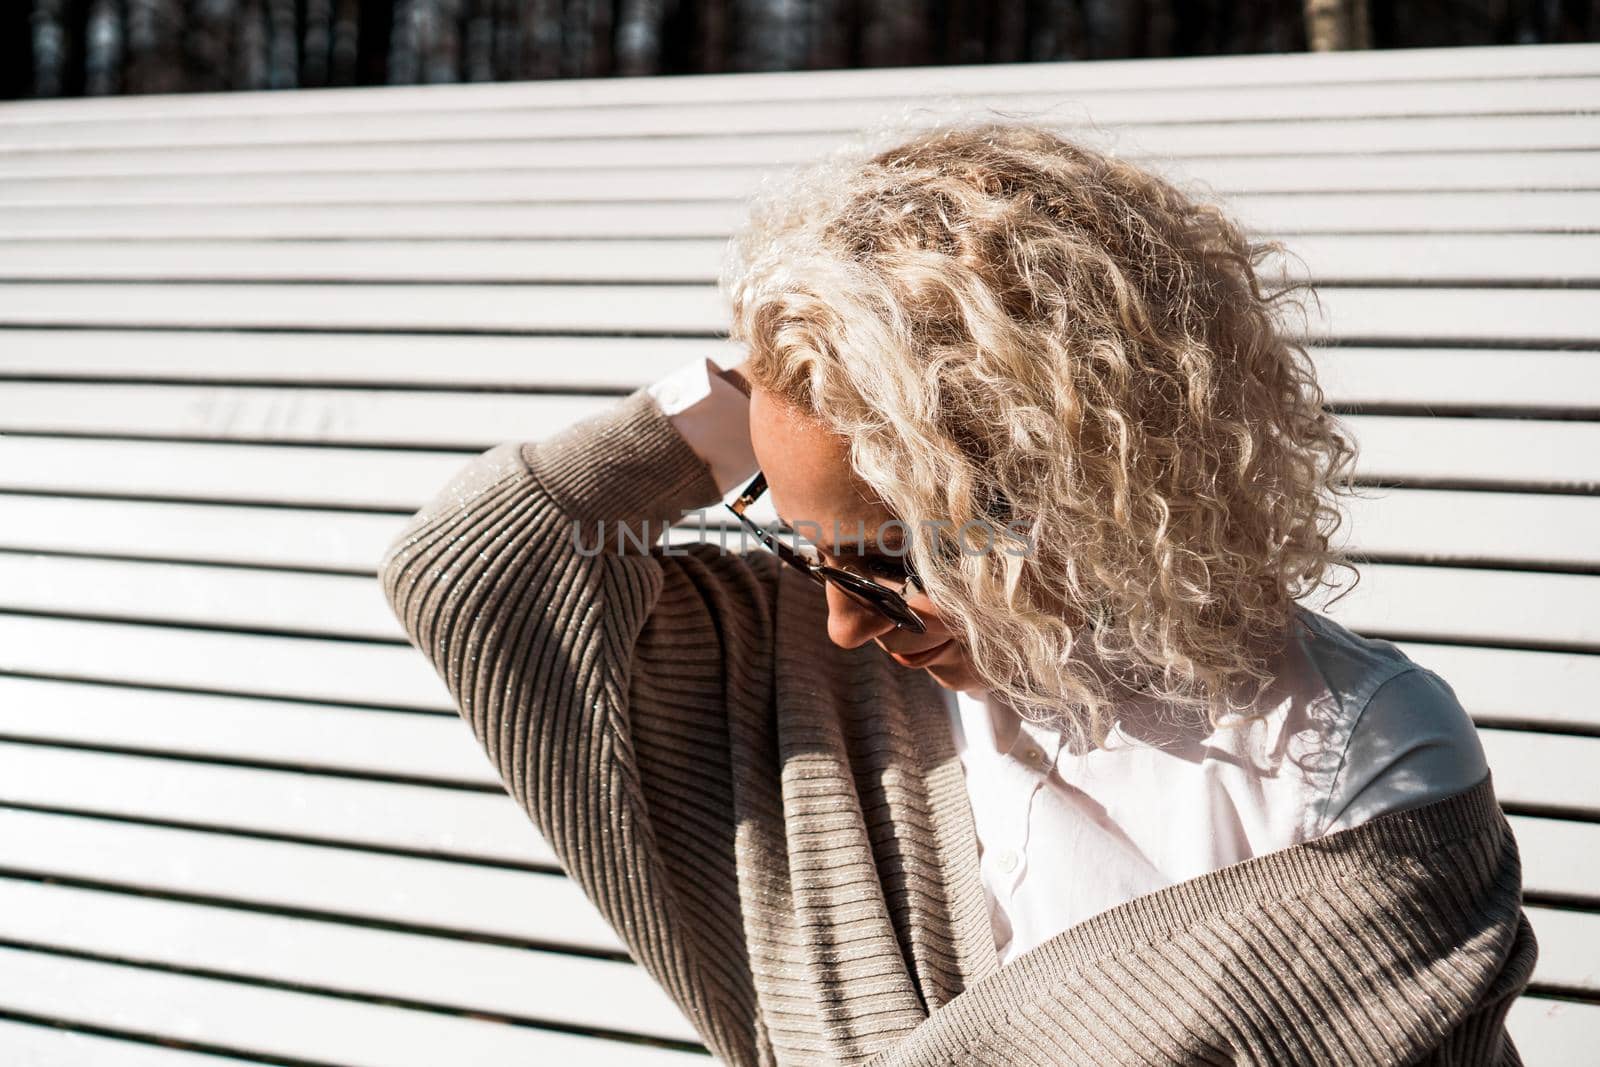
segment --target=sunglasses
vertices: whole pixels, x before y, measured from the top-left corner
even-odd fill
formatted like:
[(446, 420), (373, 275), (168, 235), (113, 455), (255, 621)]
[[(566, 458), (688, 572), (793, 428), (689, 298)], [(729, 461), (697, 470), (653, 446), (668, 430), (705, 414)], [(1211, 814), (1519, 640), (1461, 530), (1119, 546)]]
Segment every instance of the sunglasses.
[[(733, 502), (725, 504), (758, 539), (762, 545), (819, 584), (832, 584), (856, 601), (888, 618), (896, 627), (918, 633), (926, 632), (926, 625), (905, 600), (905, 593), (920, 584), (908, 560), (903, 563), (907, 576), (903, 581), (893, 582), (886, 578), (869, 578), (810, 558), (746, 516), (744, 511), (767, 491), (765, 474), (759, 471)], [(784, 531), (796, 538), (794, 531)]]

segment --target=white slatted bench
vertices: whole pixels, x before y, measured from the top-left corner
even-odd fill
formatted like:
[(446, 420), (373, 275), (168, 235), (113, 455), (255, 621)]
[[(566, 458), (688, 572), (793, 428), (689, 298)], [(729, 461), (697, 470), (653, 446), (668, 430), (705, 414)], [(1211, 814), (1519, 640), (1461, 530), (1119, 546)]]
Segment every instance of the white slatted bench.
[(1369, 498), (1352, 505), (1352, 546), (1370, 561), (1358, 590), (1328, 611), (1356, 631), (1389, 638), (1450, 680), (1476, 719), (1520, 843), (1541, 962), (1512, 1027), (1531, 1066), (1584, 1063), (1600, 1036), (1600, 486), (1600, 46), (1558, 46), (46, 101), (0, 105), (0, 1062), (166, 1067), (252, 1062), (353, 1066), (458, 1063), (706, 1064), (692, 1027), (628, 957), (496, 779), (431, 668), (406, 642), (373, 581), (376, 559), (407, 519), (469, 456), (501, 441), (547, 435), (684, 360), (725, 345), (713, 278), (722, 241), (764, 171), (805, 160), (903, 107), (996, 107), (1038, 118), (1208, 189), (1257, 232), (1284, 238), (1318, 283), (1325, 306), (1309, 325), (1324, 385), (1359, 442)]

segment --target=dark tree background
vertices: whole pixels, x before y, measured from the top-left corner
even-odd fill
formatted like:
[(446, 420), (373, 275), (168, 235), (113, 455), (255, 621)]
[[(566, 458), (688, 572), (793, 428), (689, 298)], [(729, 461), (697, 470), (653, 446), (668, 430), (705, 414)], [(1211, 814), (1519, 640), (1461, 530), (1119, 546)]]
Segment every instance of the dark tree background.
[(1407, 47), (1588, 41), (1600, 30), (1600, 0), (1075, 0), (0, 0), (0, 97), (37, 97), (773, 70), (788, 70), (1297, 51), (1312, 47)]

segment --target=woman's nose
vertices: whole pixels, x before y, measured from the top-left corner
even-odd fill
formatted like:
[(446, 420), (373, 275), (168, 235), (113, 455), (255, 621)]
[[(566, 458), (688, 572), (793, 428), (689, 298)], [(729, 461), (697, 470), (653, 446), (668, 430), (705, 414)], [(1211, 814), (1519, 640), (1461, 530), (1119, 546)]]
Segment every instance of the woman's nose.
[(828, 632), (830, 640), (842, 648), (851, 649), (858, 647), (895, 628), (895, 624), (888, 617), (856, 600), (832, 584), (825, 585), (828, 607)]

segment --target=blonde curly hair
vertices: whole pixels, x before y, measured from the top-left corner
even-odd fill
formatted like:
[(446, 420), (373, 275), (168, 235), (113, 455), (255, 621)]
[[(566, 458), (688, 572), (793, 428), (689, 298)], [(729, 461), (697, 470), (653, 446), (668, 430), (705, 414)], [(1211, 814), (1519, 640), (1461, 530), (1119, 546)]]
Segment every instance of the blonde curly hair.
[[(1114, 702), (1131, 693), (1152, 694), (1183, 716), (1201, 715), (1215, 727), (1252, 718), (1299, 599), (1324, 584), (1332, 566), (1355, 567), (1329, 544), (1342, 519), (1327, 495), (1350, 491), (1357, 446), (1336, 428), (1304, 346), (1288, 340), (1273, 312), (1306, 282), (1264, 293), (1255, 268), (1280, 243), (1254, 243), (1223, 211), (1146, 170), (1029, 122), (989, 118), (940, 121), (883, 150), (854, 143), (757, 191), (747, 221), (729, 241), (719, 282), (731, 310), (731, 337), (748, 345), (747, 379), (849, 440), (853, 470), (913, 532), (909, 560), (980, 677), (1028, 719), (1066, 730), (1078, 745), (1106, 738)], [(987, 548), (944, 532), (974, 521), (986, 530)]]

